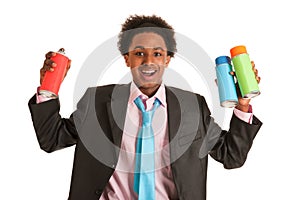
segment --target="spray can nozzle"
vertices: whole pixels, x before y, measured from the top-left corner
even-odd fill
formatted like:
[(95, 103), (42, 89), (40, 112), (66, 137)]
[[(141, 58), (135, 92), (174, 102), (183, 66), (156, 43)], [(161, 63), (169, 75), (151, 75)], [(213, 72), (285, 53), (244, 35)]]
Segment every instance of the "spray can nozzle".
[(64, 48), (60, 48), (58, 51), (58, 53), (65, 54), (65, 49)]

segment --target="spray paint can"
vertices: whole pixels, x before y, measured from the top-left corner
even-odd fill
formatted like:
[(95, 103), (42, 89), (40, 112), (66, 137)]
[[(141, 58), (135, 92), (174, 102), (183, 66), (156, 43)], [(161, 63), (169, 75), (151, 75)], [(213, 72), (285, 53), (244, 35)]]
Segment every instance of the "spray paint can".
[(245, 98), (252, 98), (259, 95), (261, 93), (260, 92), (257, 81), (255, 77), (255, 75), (252, 69), (252, 65), (248, 54), (245, 46), (241, 45), (242, 46), (237, 46), (230, 49), (231, 57), (233, 64), (238, 83), (241, 93), (242, 97)]
[(226, 56), (220, 56), (215, 59), (216, 67), (217, 82), (218, 86), (220, 104), (222, 107), (226, 107), (230, 108), (235, 106), (238, 104), (238, 100), (235, 83), (234, 78), (230, 73), (232, 70), (231, 60), (230, 57)]
[(54, 71), (47, 71), (41, 84), (39, 93), (41, 94), (49, 97), (54, 96), (58, 96), (59, 89), (62, 82), (66, 73), (67, 68), (69, 60), (69, 58), (65, 56), (65, 52), (63, 48), (61, 48), (56, 54), (55, 56), (51, 57), (51, 61), (52, 59), (56, 64)]

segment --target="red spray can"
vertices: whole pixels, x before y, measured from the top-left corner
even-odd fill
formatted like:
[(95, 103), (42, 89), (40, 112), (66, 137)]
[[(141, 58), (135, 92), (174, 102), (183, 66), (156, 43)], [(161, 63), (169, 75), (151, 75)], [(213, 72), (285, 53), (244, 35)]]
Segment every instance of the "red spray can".
[(65, 56), (65, 52), (63, 48), (61, 48), (56, 54), (55, 56), (51, 57), (51, 61), (52, 59), (56, 64), (56, 68), (55, 66), (54, 71), (47, 71), (41, 84), (39, 93), (49, 97), (52, 96), (58, 96), (59, 89), (62, 82), (66, 73), (69, 60), (69, 58)]

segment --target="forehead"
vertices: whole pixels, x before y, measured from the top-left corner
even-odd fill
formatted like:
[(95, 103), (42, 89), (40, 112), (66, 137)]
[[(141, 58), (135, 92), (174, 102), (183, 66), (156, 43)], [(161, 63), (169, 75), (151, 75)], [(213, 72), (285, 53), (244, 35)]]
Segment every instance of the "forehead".
[(138, 46), (140, 46), (146, 48), (157, 48), (159, 47), (163, 49), (166, 49), (166, 45), (164, 40), (163, 37), (158, 34), (151, 32), (143, 32), (145, 33), (140, 33), (135, 35), (132, 39), (131, 45), (129, 46), (129, 50), (131, 50)]

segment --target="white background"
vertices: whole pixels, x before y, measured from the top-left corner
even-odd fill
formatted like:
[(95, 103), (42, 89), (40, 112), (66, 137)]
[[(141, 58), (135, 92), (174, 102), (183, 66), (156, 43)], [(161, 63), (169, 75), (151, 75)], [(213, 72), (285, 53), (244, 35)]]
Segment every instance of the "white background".
[[(262, 80), (260, 86), (262, 94), (252, 101), (254, 112), (264, 123), (254, 142), (245, 165), (240, 169), (226, 170), (218, 163), (211, 159), (209, 161), (207, 198), (211, 200), (223, 199), (227, 200), (280, 199), (300, 199), (299, 187), (300, 183), (299, 144), (300, 134), (297, 116), (299, 112), (298, 92), (299, 78), (299, 52), (300, 40), (299, 23), (300, 15), (296, 0), (252, 1), (233, 0), (221, 1), (160, 1), (156, 0), (148, 1), (94, 1), (90, 0), (80, 1), (65, 1), (12, 0), (0, 2), (0, 38), (1, 76), (0, 80), (1, 92), (1, 100), (0, 187), (0, 199), (23, 199), (38, 200), (67, 199), (71, 175), (74, 147), (48, 154), (39, 149), (27, 104), (28, 100), (34, 93), (39, 83), (39, 70), (42, 65), (45, 52), (64, 47), (72, 61), (72, 67), (60, 90), (61, 116), (68, 117), (73, 110), (73, 90), (78, 73), (85, 59), (100, 44), (120, 31), (121, 24), (131, 14), (157, 14), (167, 20), (177, 31), (198, 43), (212, 58), (229, 53), (229, 49), (236, 45), (243, 44), (247, 46), (251, 58), (255, 62)], [(125, 64), (119, 67), (125, 68)]]

